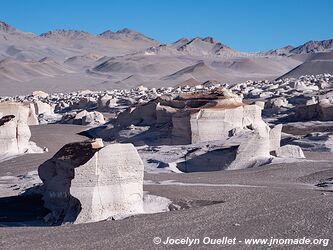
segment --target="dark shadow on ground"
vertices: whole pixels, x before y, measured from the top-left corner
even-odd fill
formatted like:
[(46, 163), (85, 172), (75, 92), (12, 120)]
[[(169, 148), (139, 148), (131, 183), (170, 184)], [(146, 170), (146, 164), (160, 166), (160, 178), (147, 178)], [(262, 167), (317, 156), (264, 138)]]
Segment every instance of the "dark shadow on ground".
[(9, 226), (47, 226), (47, 224), (43, 221), (43, 217), (47, 215), (50, 211), (44, 207), (44, 203), (40, 194), (34, 194), (32, 195), (24, 195), (5, 197), (0, 197), (0, 227)]
[(183, 172), (189, 173), (190, 172), (199, 172), (218, 171), (226, 169), (231, 163), (235, 160), (238, 146), (234, 146), (234, 147), (218, 149), (210, 151), (200, 155), (196, 155), (193, 157), (177, 164), (177, 168)]

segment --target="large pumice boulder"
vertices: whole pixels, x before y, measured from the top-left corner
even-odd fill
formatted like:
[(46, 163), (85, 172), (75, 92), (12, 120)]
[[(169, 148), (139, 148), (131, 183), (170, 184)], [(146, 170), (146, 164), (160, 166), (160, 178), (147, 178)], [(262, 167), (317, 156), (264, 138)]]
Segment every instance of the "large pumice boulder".
[(286, 145), (279, 148), (274, 152), (276, 152), (276, 156), (280, 158), (289, 158), (304, 159), (305, 157), (305, 156), (302, 150), (299, 146), (295, 145)]
[[(262, 128), (267, 125), (262, 121), (261, 116), (261, 107), (254, 105), (242, 105), (237, 107), (221, 106), (217, 108), (212, 108), (202, 109), (197, 113), (191, 114), (189, 117), (189, 122), (190, 126), (189, 130), (191, 133), (189, 139), (190, 143), (206, 142), (209, 141), (225, 139), (230, 137), (230, 132), (234, 129), (240, 128), (244, 128), (248, 126), (252, 126), (254, 128)], [(180, 129), (178, 126), (174, 126), (174, 130)]]
[(104, 147), (100, 139), (67, 144), (61, 149), (50, 159), (41, 165), (38, 170), (39, 175), (43, 183), (43, 198), (46, 206), (51, 212), (45, 219), (53, 223), (82, 223), (98, 221), (107, 219), (111, 217), (120, 217), (132, 214), (141, 213), (143, 209), (143, 176), (144, 166), (142, 161), (135, 148), (132, 144), (111, 144)]
[(271, 131), (269, 132), (270, 144), (270, 152), (274, 154), (275, 151), (279, 148), (280, 148), (281, 136), (282, 128), (282, 124), (279, 124), (269, 130)]
[(240, 142), (237, 151), (235, 159), (228, 168), (228, 170), (242, 169), (247, 168), (255, 167), (266, 164), (270, 163), (273, 157), (270, 154), (270, 139), (269, 134), (270, 130), (268, 126), (266, 126), (265, 129), (258, 130), (254, 130), (249, 132), (242, 131), (239, 137), (236, 134), (235, 138), (230, 138)]
[(82, 125), (93, 126), (100, 125), (105, 123), (105, 120), (103, 114), (97, 111), (87, 112), (89, 111), (83, 110), (81, 112), (75, 113), (76, 112), (69, 113), (63, 116), (60, 122), (63, 123), (69, 124)]
[(102, 113), (98, 112), (99, 111), (88, 112), (85, 110), (77, 114), (74, 119), (74, 123), (76, 124), (76, 122), (80, 124), (81, 125), (100, 125), (105, 123), (104, 117)]
[(50, 95), (49, 94), (44, 92), (45, 91), (37, 90), (35, 91), (33, 91), (32, 95), (33, 97), (46, 98)]
[(37, 116), (34, 103), (29, 103), (29, 111), (28, 122), (27, 122), (29, 126), (34, 125), (39, 125), (39, 121)]
[(213, 171), (224, 170), (231, 170), (249, 168), (259, 166), (265, 164), (270, 163), (273, 157), (270, 155), (269, 148), (270, 143), (269, 138), (269, 130), (268, 126), (265, 132), (256, 130), (242, 131), (225, 141), (211, 141), (210, 144), (203, 143), (197, 144), (192, 144), (195, 146), (183, 157), (184, 161), (179, 161), (175, 164), (179, 170), (183, 172)]
[(12, 155), (24, 153), (28, 152), (30, 148), (29, 140), (31, 136), (31, 133), (28, 124), (28, 120), (30, 109), (28, 104), (19, 103), (11, 102), (4, 102), (0, 104), (0, 112), (3, 116), (0, 123), (0, 154), (7, 154)]
[(0, 118), (0, 154), (13, 153), (13, 154), (18, 153), (18, 143), (16, 135), (17, 128), (17, 124), (14, 119), (16, 117), (13, 115), (7, 115), (9, 116), (4, 116)]
[(37, 101), (34, 103), (35, 109), (35, 111), (37, 116), (42, 114), (47, 115), (52, 115), (54, 112), (54, 108), (50, 105), (47, 103), (45, 103), (41, 101)]

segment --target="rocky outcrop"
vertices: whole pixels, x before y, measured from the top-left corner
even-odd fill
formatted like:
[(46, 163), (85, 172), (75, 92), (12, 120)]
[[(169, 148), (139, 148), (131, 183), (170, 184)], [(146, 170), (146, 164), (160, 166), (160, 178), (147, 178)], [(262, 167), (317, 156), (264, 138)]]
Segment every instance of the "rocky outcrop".
[(67, 144), (61, 149), (50, 159), (41, 165), (38, 170), (38, 174), (43, 182), (43, 198), (46, 206), (51, 212), (45, 219), (53, 223), (82, 223), (103, 220), (112, 217), (123, 216), (142, 212), (143, 208), (142, 202), (143, 196), (143, 172), (144, 168), (143, 163), (135, 148), (132, 144), (112, 144), (104, 146), (100, 139)]

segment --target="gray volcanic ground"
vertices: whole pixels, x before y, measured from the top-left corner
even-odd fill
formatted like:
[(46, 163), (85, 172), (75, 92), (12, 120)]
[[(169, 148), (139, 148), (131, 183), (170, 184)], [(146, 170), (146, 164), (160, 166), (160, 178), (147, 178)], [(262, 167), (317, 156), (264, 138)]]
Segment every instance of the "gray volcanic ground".
[(0, 22), (0, 91), (2, 95), (27, 94), (37, 89), (49, 92), (66, 92), (81, 89), (103, 90), (113, 88), (129, 88), (141, 85), (152, 87), (199, 84), (208, 81), (216, 81), (228, 83), (233, 83), (249, 80), (271, 80), (283, 76), (297, 77), (308, 74), (333, 73), (332, 62), (332, 52), (333, 47), (332, 40), (320, 41), (311, 41), (295, 48), (291, 46), (258, 53), (247, 53), (237, 51), (210, 37), (204, 38), (183, 38), (171, 44), (163, 44), (136, 31), (125, 29), (115, 32), (108, 30), (96, 36), (83, 31), (73, 30), (55, 30), (39, 35), (23, 32), (3, 22)]
[[(181, 204), (187, 204), (187, 209), (151, 215), (141, 215), (118, 221), (104, 221), (95, 223), (63, 226), (59, 227), (0, 227), (1, 245), (8, 249), (45, 249), (45, 241), (48, 249), (160, 249), (168, 247), (164, 245), (158, 246), (153, 243), (153, 237), (161, 237), (164, 241), (167, 236), (177, 238), (187, 237), (200, 238), (207, 236), (212, 238), (235, 237), (240, 240), (247, 238), (299, 238), (305, 236), (311, 238), (331, 238), (332, 227), (330, 221), (332, 217), (333, 201), (332, 191), (323, 192), (314, 186), (320, 180), (333, 175), (332, 153), (319, 153), (313, 154), (309, 151), (306, 162), (277, 164), (244, 170), (178, 174), (174, 173), (156, 174), (145, 173), (145, 181), (144, 190), (152, 194), (163, 196)], [(26, 155), (1, 163), (0, 176), (14, 176), (35, 170), (37, 166), (54, 154), (63, 144), (82, 139), (73, 134), (86, 128), (75, 125), (40, 125), (32, 127), (32, 138), (38, 145), (49, 147), (50, 153)], [(235, 246), (226, 246), (231, 249), (267, 249), (267, 246), (250, 246), (239, 244)], [(1, 180), (1, 188), (9, 194), (14, 195), (10, 181)], [(321, 249), (322, 246), (310, 246), (306, 249)], [(304, 249), (299, 246), (291, 246), (287, 249)], [(178, 249), (189, 249), (185, 244)], [(208, 246), (199, 245), (200, 250)], [(271, 249), (281, 249), (278, 245)], [(0, 206), (5, 206), (2, 200)]]

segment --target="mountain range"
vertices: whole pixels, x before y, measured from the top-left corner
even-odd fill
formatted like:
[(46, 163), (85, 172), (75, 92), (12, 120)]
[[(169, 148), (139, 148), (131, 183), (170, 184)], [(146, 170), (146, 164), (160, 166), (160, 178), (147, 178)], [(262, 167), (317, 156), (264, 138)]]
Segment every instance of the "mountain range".
[(84, 31), (74, 30), (53, 30), (39, 35), (21, 31), (4, 22), (0, 22), (0, 95), (27, 94), (37, 89), (52, 92), (70, 91), (80, 89), (94, 89), (127, 88), (143, 85), (150, 87), (157, 87), (190, 84), (198, 84), (210, 81), (226, 82), (232, 84), (240, 81), (251, 80), (275, 79), (281, 77), (296, 77), (307, 74), (333, 73), (333, 40), (315, 41), (310, 41), (296, 47), (289, 45), (285, 47), (257, 53), (240, 52), (210, 37), (182, 38), (170, 44), (164, 44), (143, 34), (126, 28), (115, 32), (108, 30), (98, 35), (94, 35)]

